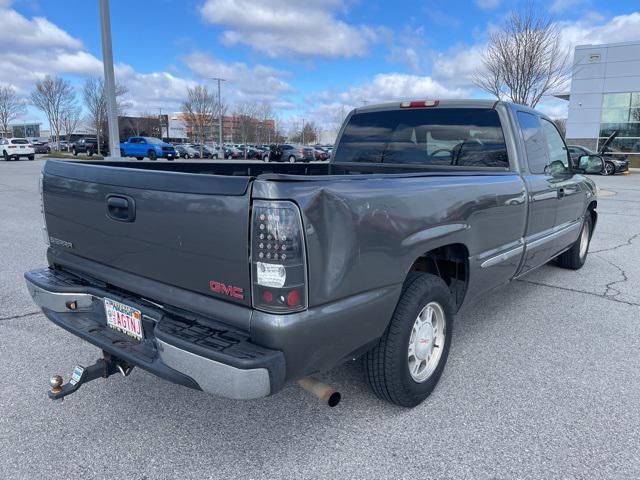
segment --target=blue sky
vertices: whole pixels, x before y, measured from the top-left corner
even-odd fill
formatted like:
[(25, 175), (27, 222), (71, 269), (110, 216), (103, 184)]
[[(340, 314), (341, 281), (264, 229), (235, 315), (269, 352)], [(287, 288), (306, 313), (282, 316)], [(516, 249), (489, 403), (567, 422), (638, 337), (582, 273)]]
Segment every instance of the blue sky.
[[(487, 96), (475, 88), (470, 76), (481, 66), (480, 57), (489, 30), (500, 24), (509, 11), (522, 3), (504, 0), (447, 1), (304, 0), (110, 0), (117, 80), (127, 86), (131, 113), (162, 109), (177, 111), (188, 86), (209, 81), (206, 77), (221, 76), (228, 79), (223, 92), (231, 110), (239, 102), (269, 102), (283, 122), (295, 123), (301, 116), (330, 126), (338, 113), (360, 104), (402, 98), (438, 98)], [(62, 75), (79, 86), (84, 78), (101, 74), (101, 49), (97, 0), (0, 0), (0, 15), (5, 26), (0, 32), (0, 83), (11, 84), (26, 96), (34, 82), (46, 74)], [(535, 4), (556, 17), (564, 46), (570, 50), (577, 44), (640, 40), (640, 6), (637, 1), (551, 0)], [(561, 101), (547, 98), (540, 107), (555, 116), (562, 116), (567, 106)], [(27, 119), (41, 119), (41, 115), (30, 108)]]

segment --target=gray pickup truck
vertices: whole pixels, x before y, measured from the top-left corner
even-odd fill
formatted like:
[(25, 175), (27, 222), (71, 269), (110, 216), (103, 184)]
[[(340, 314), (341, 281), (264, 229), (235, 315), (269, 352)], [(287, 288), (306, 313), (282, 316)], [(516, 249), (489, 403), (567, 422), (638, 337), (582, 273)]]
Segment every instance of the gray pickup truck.
[(96, 161), (48, 161), (42, 171), (41, 186), (48, 267), (25, 273), (30, 294), (51, 321), (102, 350), (105, 356), (91, 367), (77, 367), (69, 384), (54, 376), (49, 397), (56, 399), (75, 391), (84, 381), (139, 367), (178, 384), (234, 399), (250, 399), (275, 394), (286, 384), (363, 356), (367, 380), (378, 397), (401, 406), (414, 407), (430, 394), (442, 373), (451, 345), (454, 317), (460, 306), (552, 260), (561, 267), (578, 269), (584, 264), (597, 219), (596, 185), (582, 174), (602, 171), (603, 161), (598, 156), (584, 156), (572, 165), (565, 143), (551, 120), (533, 109), (496, 101), (414, 101), (357, 108), (345, 120), (330, 162), (306, 164)]

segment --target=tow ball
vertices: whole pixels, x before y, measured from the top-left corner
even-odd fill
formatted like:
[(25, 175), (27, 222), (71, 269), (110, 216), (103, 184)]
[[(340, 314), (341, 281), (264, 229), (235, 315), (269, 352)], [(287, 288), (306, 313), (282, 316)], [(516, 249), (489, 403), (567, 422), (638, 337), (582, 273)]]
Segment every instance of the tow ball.
[(88, 367), (78, 365), (74, 369), (69, 382), (63, 384), (63, 378), (59, 375), (51, 376), (50, 383), (51, 388), (48, 392), (48, 397), (52, 400), (57, 401), (61, 401), (67, 396), (77, 391), (83, 384), (98, 378), (107, 378), (113, 374), (120, 373), (124, 376), (128, 376), (134, 367), (106, 354), (105, 357), (97, 360), (96, 363)]

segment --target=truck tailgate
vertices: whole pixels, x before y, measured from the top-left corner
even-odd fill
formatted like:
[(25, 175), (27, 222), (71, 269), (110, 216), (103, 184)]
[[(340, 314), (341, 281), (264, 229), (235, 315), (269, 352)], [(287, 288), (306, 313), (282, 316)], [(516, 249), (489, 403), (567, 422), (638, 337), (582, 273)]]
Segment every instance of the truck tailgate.
[(250, 196), (250, 178), (183, 173), (70, 162), (48, 161), (43, 170), (43, 187), (44, 209), (51, 247), (127, 272), (180, 288), (241, 304), (250, 305), (250, 280), (248, 251)]

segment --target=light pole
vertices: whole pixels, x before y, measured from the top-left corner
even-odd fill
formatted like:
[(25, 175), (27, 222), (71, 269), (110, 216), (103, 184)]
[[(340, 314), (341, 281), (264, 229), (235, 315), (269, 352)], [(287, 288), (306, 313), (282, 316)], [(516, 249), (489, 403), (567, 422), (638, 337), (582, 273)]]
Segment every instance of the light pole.
[(302, 144), (305, 145), (305, 120), (303, 117), (302, 122)]
[(120, 147), (117, 106), (115, 88), (115, 80), (111, 34), (110, 15), (109, 0), (99, 0), (100, 13), (101, 19), (101, 29), (103, 56), (103, 63), (105, 83), (105, 92), (107, 107), (107, 116), (108, 124), (110, 157), (119, 157)]
[(217, 81), (218, 100), (219, 120), (219, 147), (221, 148), (223, 144), (222, 129), (222, 114), (221, 91), (221, 82), (227, 81), (224, 79), (216, 77), (212, 77), (211, 80)]

